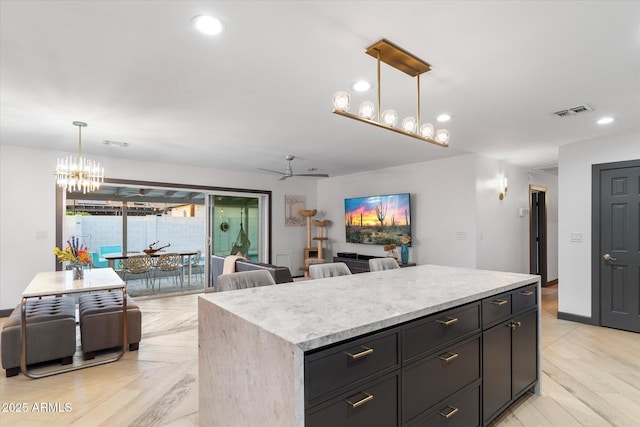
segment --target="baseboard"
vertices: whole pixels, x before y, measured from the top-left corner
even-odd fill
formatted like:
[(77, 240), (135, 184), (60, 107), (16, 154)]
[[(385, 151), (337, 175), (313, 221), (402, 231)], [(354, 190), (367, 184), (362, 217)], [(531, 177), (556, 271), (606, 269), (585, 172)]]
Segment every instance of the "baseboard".
[(569, 313), (566, 313), (558, 311), (557, 316), (558, 319), (565, 320), (591, 325), (598, 326), (594, 321), (592, 317), (577, 315)]
[(555, 280), (548, 281), (546, 285), (547, 286), (551, 286), (558, 285), (558, 279), (553, 279)]
[(0, 317), (8, 317), (11, 313), (14, 310), (12, 309), (3, 309), (1, 310), (0, 311)]

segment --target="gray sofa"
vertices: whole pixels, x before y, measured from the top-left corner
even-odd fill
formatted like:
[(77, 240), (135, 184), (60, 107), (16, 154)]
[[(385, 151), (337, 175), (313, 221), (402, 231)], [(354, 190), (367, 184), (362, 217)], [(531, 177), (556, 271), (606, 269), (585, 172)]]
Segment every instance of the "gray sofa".
[[(276, 284), (282, 283), (293, 282), (293, 281), (290, 271), (287, 267), (255, 262), (250, 260), (237, 260), (235, 264), (235, 272), (258, 270), (267, 270), (272, 276)], [(218, 291), (217, 280), (219, 275), (223, 274), (224, 262), (226, 256), (212, 255), (211, 259), (212, 277), (214, 290)]]

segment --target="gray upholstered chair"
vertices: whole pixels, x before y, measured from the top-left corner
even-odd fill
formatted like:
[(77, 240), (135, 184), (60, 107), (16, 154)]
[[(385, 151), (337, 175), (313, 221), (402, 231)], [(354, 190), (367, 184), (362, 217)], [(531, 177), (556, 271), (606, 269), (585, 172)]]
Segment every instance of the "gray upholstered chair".
[(249, 270), (251, 271), (246, 271), (224, 274), (220, 275), (217, 280), (217, 292), (262, 286), (275, 285), (275, 282), (271, 274), (265, 270)]
[(370, 271), (380, 271), (392, 269), (399, 269), (400, 267), (395, 259), (390, 257), (384, 258), (373, 258), (369, 260), (369, 267)]
[(311, 279), (316, 279), (332, 277), (350, 275), (351, 272), (346, 264), (342, 262), (333, 263), (315, 264), (309, 265), (309, 274)]

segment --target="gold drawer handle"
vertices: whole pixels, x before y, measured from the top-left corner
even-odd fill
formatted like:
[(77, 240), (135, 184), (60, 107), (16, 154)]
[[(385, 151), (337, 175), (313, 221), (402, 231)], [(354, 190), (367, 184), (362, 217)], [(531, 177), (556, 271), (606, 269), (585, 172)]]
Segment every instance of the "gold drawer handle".
[(503, 300), (497, 299), (489, 302), (494, 305), (501, 306), (507, 304), (508, 302), (507, 300)]
[(448, 355), (444, 356), (442, 355), (438, 356), (438, 358), (446, 363), (448, 363), (459, 357), (459, 354), (457, 353), (445, 353)]
[(458, 322), (458, 318), (449, 317), (449, 316), (445, 319), (447, 320), (443, 320), (437, 319), (436, 321), (444, 326), (447, 326), (455, 323)]
[(439, 412), (439, 416), (440, 415), (446, 419), (448, 419), (455, 415), (459, 410), (459, 408), (456, 408), (451, 406), (447, 406), (447, 408), (446, 409), (450, 410), (446, 413), (442, 412)]
[(354, 403), (347, 399), (346, 402), (350, 404), (353, 409), (354, 409), (369, 402), (374, 399), (374, 395), (364, 392), (362, 392), (366, 397)]
[(366, 347), (361, 347), (365, 349), (364, 351), (354, 354), (347, 352), (345, 353), (353, 360), (355, 360), (366, 356), (373, 353), (374, 349)]
[(511, 322), (508, 326), (513, 330), (522, 326), (522, 323), (519, 321), (515, 322)]
[(520, 295), (525, 296), (530, 296), (534, 294), (532, 291), (521, 291), (517, 293)]

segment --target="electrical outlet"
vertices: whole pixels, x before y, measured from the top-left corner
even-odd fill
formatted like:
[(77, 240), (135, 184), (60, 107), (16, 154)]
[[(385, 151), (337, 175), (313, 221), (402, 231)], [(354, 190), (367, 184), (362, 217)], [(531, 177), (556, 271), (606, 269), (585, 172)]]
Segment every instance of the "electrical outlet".
[(467, 235), (466, 232), (456, 232), (456, 240), (465, 240), (467, 239)]
[(42, 231), (36, 231), (36, 240), (47, 240), (48, 238), (48, 231), (44, 230), (45, 231), (40, 230)]
[(570, 240), (571, 242), (580, 243), (583, 241), (583, 233), (571, 233), (570, 236)]

